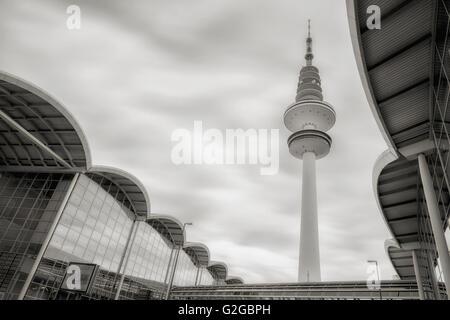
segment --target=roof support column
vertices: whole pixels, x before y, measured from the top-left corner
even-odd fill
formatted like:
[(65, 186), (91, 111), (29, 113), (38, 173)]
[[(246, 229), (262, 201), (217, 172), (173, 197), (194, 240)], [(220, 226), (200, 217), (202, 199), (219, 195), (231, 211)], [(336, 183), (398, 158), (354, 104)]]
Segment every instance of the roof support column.
[(413, 263), (414, 267), (414, 271), (415, 273), (418, 290), (420, 300), (424, 300), (424, 293), (421, 275), (420, 270), (420, 265), (418, 259), (416, 250), (412, 250)]
[(198, 281), (200, 269), (202, 267), (198, 266), (200, 267), (197, 267), (197, 270), (195, 282), (195, 286), (199, 285), (198, 284)]
[[(140, 220), (137, 217), (134, 221), (131, 229), (129, 235), (121, 261), (119, 265), (118, 272), (120, 278), (115, 295), (114, 300), (119, 300), (120, 296), (120, 293), (123, 285), (125, 274), (132, 248), (137, 232)], [(121, 274), (122, 265), (123, 264), (123, 271)]]
[(9, 125), (16, 130), (27, 139), (32, 143), (42, 150), (48, 154), (54, 159), (65, 167), (69, 169), (73, 167), (41, 141), (34, 136), (30, 133), (16, 121), (7, 115), (7, 114), (0, 110), (0, 118), (2, 119)]
[(172, 248), (168, 263), (167, 267), (166, 272), (164, 283), (167, 283), (168, 278), (170, 269), (172, 263), (173, 255), (175, 248)]
[(428, 249), (426, 253), (427, 256), (427, 260), (429, 272), (430, 282), (431, 280), (431, 284), (433, 291), (435, 301), (436, 300), (441, 300), (440, 291), (436, 277), (436, 272), (435, 274), (434, 267), (433, 258), (431, 253)]
[(177, 265), (179, 256), (181, 249), (181, 244), (177, 249), (175, 259), (170, 277), (170, 278), (166, 293), (165, 300), (168, 300), (170, 296), (170, 294), (172, 287), (176, 270)]
[(207, 270), (203, 267), (201, 267), (201, 268), (198, 281), (198, 285), (201, 285), (202, 278), (204, 270)]
[(442, 225), (438, 202), (432, 179), (425, 156), (421, 153), (418, 157), (420, 174), (424, 191), (426, 203), (436, 246), (442, 269), (443, 276), (446, 288), (448, 299), (450, 299), (450, 257)]

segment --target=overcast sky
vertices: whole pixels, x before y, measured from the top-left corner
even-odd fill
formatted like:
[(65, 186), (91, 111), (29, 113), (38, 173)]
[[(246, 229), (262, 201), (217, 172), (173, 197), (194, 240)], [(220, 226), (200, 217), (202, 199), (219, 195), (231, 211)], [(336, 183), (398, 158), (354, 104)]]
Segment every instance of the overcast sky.
[[(95, 165), (111, 165), (128, 171), (142, 180), (150, 195), (153, 213), (173, 215), (184, 222), (194, 222), (187, 230), (187, 240), (202, 242), (210, 248), (212, 259), (225, 261), (229, 267), (229, 274), (241, 276), (249, 283), (262, 282), (297, 281), (300, 220), (301, 162), (289, 155), (286, 140), (290, 133), (283, 126), (282, 115), (295, 98), (299, 70), (304, 61), (307, 18), (312, 18), (315, 64), (320, 69), (325, 100), (333, 104), (337, 113), (337, 123), (329, 133), (334, 140), (330, 155), (317, 163), (317, 173), (322, 280), (366, 280), (367, 259), (379, 260), (383, 279), (391, 279), (394, 272), (384, 252), (383, 244), (389, 234), (376, 205), (371, 185), (372, 168), (376, 158), (386, 147), (368, 106), (357, 71), (349, 34), (345, 1), (327, 0), (312, 1), (288, 0), (218, 1), (214, 0), (126, 1), (0, 0), (0, 69), (28, 80), (52, 94), (70, 110), (86, 133)], [(259, 166), (173, 165), (170, 156), (172, 147), (171, 134), (177, 128), (192, 129), (194, 120), (202, 120), (204, 128), (233, 129), (280, 129), (280, 172), (271, 176), (260, 176)], [(68, 30), (66, 8), (73, 3), (81, 7), (81, 30)]]

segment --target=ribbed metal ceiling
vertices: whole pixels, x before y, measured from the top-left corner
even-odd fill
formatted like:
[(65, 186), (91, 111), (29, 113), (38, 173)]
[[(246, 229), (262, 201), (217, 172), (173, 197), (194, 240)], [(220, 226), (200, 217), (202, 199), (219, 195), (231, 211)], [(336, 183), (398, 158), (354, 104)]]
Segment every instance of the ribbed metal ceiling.
[[(357, 9), (361, 51), (374, 101), (378, 106), (381, 118), (384, 123), (389, 135), (393, 138), (395, 146), (399, 148), (429, 138), (429, 126), (424, 128), (422, 124), (430, 121), (431, 107), (429, 94), (434, 67), (433, 62), (433, 41), (435, 6), (434, 1), (424, 0), (384, 1), (368, 1), (354, 1)], [(365, 26), (368, 17), (367, 8), (371, 5), (378, 5), (381, 9), (381, 30), (370, 30)], [(405, 135), (406, 130), (406, 136), (400, 137), (396, 135)]]
[[(102, 177), (114, 183), (130, 204), (131, 209), (133, 213), (140, 217), (146, 218), (150, 216), (150, 202), (149, 197), (143, 185), (133, 176), (119, 169), (101, 166), (97, 166), (89, 169), (89, 175), (93, 180), (97, 181), (98, 177)], [(114, 195), (115, 191), (107, 190)]]
[(146, 221), (153, 227), (169, 241), (173, 245), (178, 246), (182, 246), (185, 241), (185, 236), (183, 226), (179, 221), (174, 218), (167, 216), (153, 215)]
[(391, 260), (392, 264), (400, 278), (404, 280), (416, 280), (415, 276), (413, 262), (412, 254), (411, 250), (405, 250), (398, 248), (392, 247), (388, 247), (388, 255)]
[(200, 266), (207, 267), (209, 263), (210, 256), (209, 254), (209, 250), (205, 245), (198, 243), (186, 243), (183, 249), (188, 255), (196, 266)]
[(227, 272), (228, 272), (226, 264), (222, 262), (210, 262), (210, 264), (207, 268), (213, 276), (215, 276), (216, 279), (225, 280), (227, 277)]
[[(440, 64), (438, 48), (442, 48), (449, 35), (445, 33), (447, 29), (448, 17), (441, 0), (348, 0), (351, 34), (364, 87), (378, 124), (393, 151), (399, 159), (377, 169), (375, 186), (381, 211), (395, 240), (400, 246), (420, 242), (419, 230), (422, 201), (421, 192), (421, 184), (417, 160), (413, 157), (403, 158), (402, 153), (405, 148), (421, 142), (426, 145), (432, 138), (432, 125), (437, 133), (444, 130), (439, 120), (432, 124), (435, 98), (431, 95), (436, 88), (439, 81)], [(389, 256), (402, 279), (407, 279), (413, 274), (411, 253), (394, 247), (389, 249)], [(380, 6), (381, 12), (381, 30), (369, 30), (366, 25), (368, 15), (367, 8), (372, 5)], [(448, 89), (440, 88), (437, 101), (445, 103), (448, 98)], [(446, 204), (450, 201), (448, 196), (443, 196), (441, 201)], [(448, 195), (448, 189), (441, 192)], [(450, 118), (449, 112), (444, 118)]]
[(57, 102), (39, 89), (9, 75), (0, 73), (0, 166), (31, 168), (41, 167), (46, 168), (79, 168), (86, 169), (89, 165), (89, 152), (84, 135), (69, 113)]

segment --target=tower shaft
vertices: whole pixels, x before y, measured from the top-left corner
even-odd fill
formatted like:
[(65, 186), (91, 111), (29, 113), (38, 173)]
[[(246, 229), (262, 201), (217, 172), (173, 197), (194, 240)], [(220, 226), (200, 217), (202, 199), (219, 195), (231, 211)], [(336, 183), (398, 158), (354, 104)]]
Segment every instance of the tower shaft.
[(303, 169), (302, 192), (301, 218), (299, 266), (298, 275), (298, 282), (321, 282), (320, 266), (319, 243), (318, 223), (317, 204), (316, 177), (316, 155), (312, 152), (307, 152), (303, 154)]

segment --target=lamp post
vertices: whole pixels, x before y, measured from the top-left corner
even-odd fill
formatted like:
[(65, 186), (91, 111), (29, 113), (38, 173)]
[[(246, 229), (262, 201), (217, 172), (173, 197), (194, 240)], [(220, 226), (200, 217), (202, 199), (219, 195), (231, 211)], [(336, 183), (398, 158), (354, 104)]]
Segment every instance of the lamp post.
[(376, 267), (376, 269), (377, 277), (379, 285), (379, 292), (380, 300), (382, 300), (381, 283), (379, 272), (378, 261), (376, 260), (369, 260), (366, 262), (371, 263), (375, 263)]
[[(184, 243), (183, 243), (178, 246), (175, 258), (174, 265), (172, 269), (172, 271), (167, 289), (165, 299), (168, 300), (170, 296), (171, 289), (173, 284), (175, 274), (177, 266), (179, 254), (182, 246), (183, 246)], [(191, 227), (192, 223), (184, 223), (183, 226), (182, 230), (182, 234), (184, 234), (186, 226), (189, 225), (190, 225)]]

